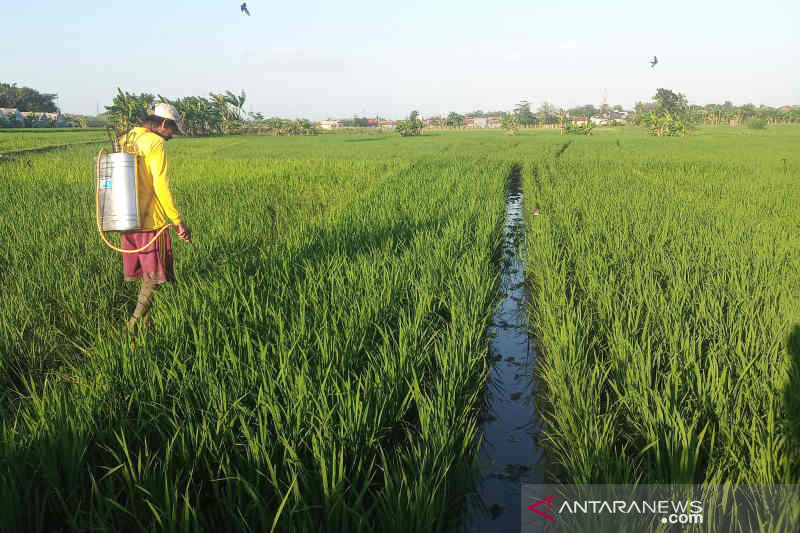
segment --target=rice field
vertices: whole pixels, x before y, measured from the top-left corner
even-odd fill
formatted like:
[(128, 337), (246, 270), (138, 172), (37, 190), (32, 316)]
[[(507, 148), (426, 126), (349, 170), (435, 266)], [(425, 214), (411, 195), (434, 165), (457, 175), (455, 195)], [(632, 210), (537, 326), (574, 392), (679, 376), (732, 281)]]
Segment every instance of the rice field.
[[(538, 375), (545, 389), (545, 439), (563, 481), (574, 483), (697, 483), (796, 484), (800, 479), (800, 343), (800, 215), (798, 211), (800, 164), (793, 146), (800, 140), (797, 129), (776, 129), (764, 135), (708, 130), (698, 136), (655, 143), (646, 138), (614, 139), (609, 136), (579, 140), (562, 152), (530, 158), (524, 181), (528, 215), (528, 280), (531, 287), (530, 330), (537, 336), (543, 352)], [(536, 201), (541, 205), (542, 216), (531, 217)]]
[(685, 139), (655, 139), (635, 130), (610, 130), (571, 140), (552, 131), (531, 131), (510, 138), (498, 132), (443, 133), (408, 139), (388, 134), (178, 139), (168, 142), (174, 196), (194, 233), (193, 244), (174, 240), (178, 283), (159, 290), (153, 310), (156, 334), (137, 336), (135, 348), (119, 332), (134, 306), (138, 286), (122, 282), (120, 256), (104, 247), (94, 231), (93, 146), (80, 146), (0, 163), (0, 234), (0, 417), (0, 531), (446, 531), (458, 525), (477, 481), (481, 402), (488, 373), (486, 330), (497, 299), (506, 185), (513, 167), (521, 165), (527, 215), (526, 253), (530, 329), (542, 351), (535, 378), (545, 385), (536, 402), (546, 422), (541, 439), (551, 457), (553, 479), (569, 482), (701, 482), (797, 483), (800, 479), (800, 343), (797, 160), (798, 127), (761, 130), (707, 129)]
[(86, 129), (68, 129), (46, 128), (39, 129), (33, 128), (26, 129), (18, 128), (0, 129), (0, 153), (32, 149), (93, 141), (104, 142), (107, 136), (104, 130), (98, 128)]

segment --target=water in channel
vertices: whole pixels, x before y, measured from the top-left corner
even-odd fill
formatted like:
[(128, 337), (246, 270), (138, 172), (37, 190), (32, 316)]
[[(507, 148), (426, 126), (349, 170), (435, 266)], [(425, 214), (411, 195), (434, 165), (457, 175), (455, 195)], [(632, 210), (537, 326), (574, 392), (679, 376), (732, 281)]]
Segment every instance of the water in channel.
[(503, 254), (501, 261), (501, 289), (502, 299), (494, 314), (489, 333), (492, 337), (489, 354), (491, 367), (486, 401), (487, 409), (479, 460), (484, 469), (478, 488), (480, 500), (471, 506), (462, 528), (463, 532), (519, 532), (521, 525), (520, 485), (544, 483), (544, 473), (539, 465), (542, 453), (537, 444), (539, 425), (535, 411), (533, 377), (537, 352), (529, 337), (526, 307), (523, 200), (519, 169), (515, 169), (509, 182), (504, 233)]

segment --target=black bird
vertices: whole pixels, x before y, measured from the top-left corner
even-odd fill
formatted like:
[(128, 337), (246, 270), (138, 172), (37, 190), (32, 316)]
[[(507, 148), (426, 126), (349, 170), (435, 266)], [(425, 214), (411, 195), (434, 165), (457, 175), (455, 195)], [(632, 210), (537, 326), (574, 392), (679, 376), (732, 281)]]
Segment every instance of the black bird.
[(658, 60), (656, 56), (655, 55), (651, 61), (650, 60), (651, 68), (653, 68), (658, 62)]
[(26, 160), (26, 164), (29, 168), (33, 166), (31, 161), (30, 160)]
[(246, 3), (247, 2), (245, 2), (241, 4), (240, 8), (242, 12), (249, 16), (250, 16), (250, 13), (247, 8)]

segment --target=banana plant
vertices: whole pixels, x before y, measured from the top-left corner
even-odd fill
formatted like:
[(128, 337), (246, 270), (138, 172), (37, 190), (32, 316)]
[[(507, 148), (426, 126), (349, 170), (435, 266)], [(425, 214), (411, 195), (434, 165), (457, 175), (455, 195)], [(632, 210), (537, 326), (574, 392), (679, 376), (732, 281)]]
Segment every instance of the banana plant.
[(114, 98), (111, 106), (105, 106), (112, 124), (119, 130), (125, 132), (131, 129), (134, 125), (142, 123), (146, 117), (155, 99), (153, 94), (143, 93), (138, 96), (132, 93), (124, 92), (118, 87), (118, 94)]
[(514, 135), (518, 132), (520, 125), (520, 121), (518, 115), (513, 113), (509, 113), (503, 116), (501, 124), (507, 135)]

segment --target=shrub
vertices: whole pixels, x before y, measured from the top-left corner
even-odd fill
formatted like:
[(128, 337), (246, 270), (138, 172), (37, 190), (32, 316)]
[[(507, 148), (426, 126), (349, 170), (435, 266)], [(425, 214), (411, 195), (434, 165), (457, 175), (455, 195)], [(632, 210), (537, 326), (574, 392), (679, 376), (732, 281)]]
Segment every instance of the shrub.
[(586, 135), (590, 135), (595, 126), (593, 123), (590, 122), (585, 124), (579, 125), (575, 125), (571, 123), (567, 124), (564, 130), (564, 134)]
[(767, 125), (767, 120), (762, 118), (749, 118), (745, 123), (746, 126), (751, 129), (765, 129)]

